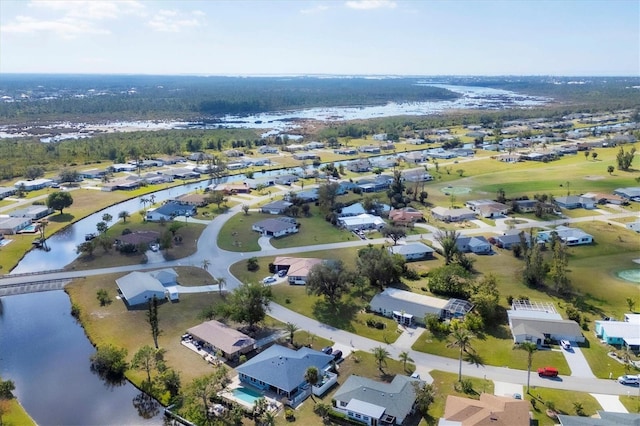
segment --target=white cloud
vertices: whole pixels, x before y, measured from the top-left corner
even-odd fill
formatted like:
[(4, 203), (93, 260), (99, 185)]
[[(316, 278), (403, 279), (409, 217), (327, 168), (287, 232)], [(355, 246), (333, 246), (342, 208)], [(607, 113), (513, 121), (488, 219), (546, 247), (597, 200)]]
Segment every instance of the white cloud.
[(396, 1), (384, 0), (352, 0), (345, 3), (348, 8), (360, 10), (368, 10), (382, 8), (394, 9), (397, 5)]
[(311, 8), (305, 9), (300, 10), (300, 13), (305, 14), (312, 14), (321, 13), (329, 9), (329, 7), (324, 5), (318, 5), (316, 6)]
[(204, 12), (197, 10), (189, 13), (185, 13), (175, 10), (161, 10), (152, 17), (147, 23), (148, 26), (154, 30), (160, 32), (170, 32), (175, 33), (180, 32), (186, 28), (201, 26), (201, 22), (200, 18), (205, 15)]
[(144, 4), (134, 0), (113, 1), (57, 0), (33, 0), (28, 5), (29, 9), (34, 12), (32, 16), (21, 15), (8, 22), (0, 29), (3, 33), (26, 34), (50, 33), (66, 39), (72, 39), (84, 34), (93, 34), (104, 35), (112, 33), (109, 29), (100, 25), (98, 21), (109, 20), (114, 20), (126, 15), (143, 13)]

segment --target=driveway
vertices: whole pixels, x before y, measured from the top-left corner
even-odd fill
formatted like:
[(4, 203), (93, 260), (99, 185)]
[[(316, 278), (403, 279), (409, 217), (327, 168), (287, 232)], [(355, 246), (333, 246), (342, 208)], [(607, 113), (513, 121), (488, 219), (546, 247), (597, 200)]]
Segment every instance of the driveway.
[(600, 394), (590, 393), (598, 402), (602, 406), (603, 411), (623, 413), (628, 413), (628, 411), (624, 405), (620, 401), (619, 396), (615, 395), (610, 395)]
[(513, 397), (515, 394), (524, 395), (523, 389), (524, 387), (523, 385), (498, 381), (494, 381), (494, 395), (499, 396), (504, 396)]
[(576, 342), (571, 342), (572, 348), (568, 351), (563, 349), (561, 350), (564, 355), (567, 362), (571, 370), (571, 376), (576, 377), (595, 378), (591, 370), (589, 365), (584, 356), (580, 348), (578, 347)]

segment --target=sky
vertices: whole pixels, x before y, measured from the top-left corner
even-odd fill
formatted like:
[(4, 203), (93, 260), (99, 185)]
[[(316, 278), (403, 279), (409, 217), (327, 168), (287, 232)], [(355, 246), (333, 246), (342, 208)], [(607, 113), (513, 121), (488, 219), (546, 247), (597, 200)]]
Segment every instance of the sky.
[(0, 0), (0, 73), (55, 73), (197, 75), (278, 75), (321, 74), (346, 75), (547, 75), (570, 76), (640, 76), (640, 0), (507, 0), (503, 1), (475, 0), (332, 0), (316, 1), (298, 0), (202, 1)]

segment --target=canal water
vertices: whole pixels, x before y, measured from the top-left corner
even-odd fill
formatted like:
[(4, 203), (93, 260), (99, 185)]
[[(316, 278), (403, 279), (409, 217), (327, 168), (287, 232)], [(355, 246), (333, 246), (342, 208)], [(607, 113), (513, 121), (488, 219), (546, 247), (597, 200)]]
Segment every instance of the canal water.
[(135, 406), (140, 406), (141, 392), (127, 381), (119, 385), (107, 384), (90, 370), (90, 357), (95, 351), (86, 337), (82, 328), (70, 314), (70, 300), (62, 290), (4, 297), (0, 301), (0, 374), (3, 379), (12, 379), (16, 386), (15, 395), (38, 425), (159, 425), (163, 423), (162, 408), (157, 404), (151, 409), (146, 406), (141, 414)]

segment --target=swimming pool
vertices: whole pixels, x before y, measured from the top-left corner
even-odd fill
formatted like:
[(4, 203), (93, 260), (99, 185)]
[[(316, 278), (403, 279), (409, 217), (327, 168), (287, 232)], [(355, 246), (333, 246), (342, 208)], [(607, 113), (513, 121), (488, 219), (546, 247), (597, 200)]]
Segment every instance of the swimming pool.
[(234, 397), (243, 401), (251, 405), (254, 405), (256, 400), (263, 397), (263, 395), (256, 391), (245, 387), (240, 387), (233, 389), (231, 393), (232, 393)]
[(20, 230), (19, 233), (33, 233), (37, 232), (38, 228), (38, 225), (34, 224), (31, 224)]

